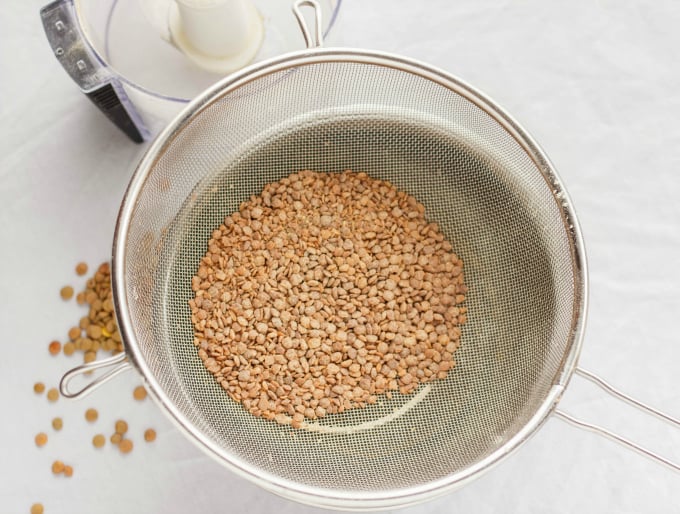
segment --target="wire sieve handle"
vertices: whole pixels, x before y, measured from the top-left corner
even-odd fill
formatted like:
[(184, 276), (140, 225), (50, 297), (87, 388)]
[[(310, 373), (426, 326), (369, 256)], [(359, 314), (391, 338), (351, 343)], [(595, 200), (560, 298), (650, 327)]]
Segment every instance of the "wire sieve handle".
[[(655, 452), (641, 446), (634, 442), (600, 426), (587, 422), (581, 420), (563, 411), (556, 409), (554, 414), (562, 420), (579, 428), (587, 430), (598, 434), (631, 449), (676, 471), (680, 471), (680, 465), (669, 460)], [(591, 372), (577, 367), (574, 373), (592, 382), (609, 394), (627, 403), (644, 412), (655, 416), (680, 428), (680, 419), (673, 417), (630, 396), (617, 389), (603, 379)]]
[[(113, 378), (122, 372), (132, 368), (131, 363), (128, 361), (125, 353), (121, 353), (111, 357), (78, 366), (70, 370), (64, 374), (60, 382), (59, 387), (61, 395), (70, 399), (74, 399), (84, 397), (101, 385)], [(80, 389), (73, 391), (70, 388), (70, 384), (73, 378), (91, 371), (102, 368), (114, 366), (102, 375), (96, 378)]]
[[(320, 6), (316, 0), (296, 0), (293, 5), (293, 11), (301, 30), (308, 49), (322, 46), (323, 42), (322, 19)], [(307, 6), (313, 8), (314, 12), (314, 41), (312, 38), (307, 23), (301, 10), (302, 6)]]

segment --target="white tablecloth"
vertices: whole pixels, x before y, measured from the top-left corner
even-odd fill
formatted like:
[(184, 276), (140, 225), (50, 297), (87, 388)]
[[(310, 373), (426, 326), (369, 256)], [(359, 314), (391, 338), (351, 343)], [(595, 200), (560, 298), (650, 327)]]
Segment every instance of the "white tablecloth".
[[(345, 0), (336, 36), (344, 45), (379, 49), (421, 59), (463, 78), (497, 100), (533, 134), (554, 162), (574, 201), (586, 239), (591, 289), (587, 329), (580, 364), (659, 408), (680, 416), (680, 332), (676, 323), (680, 312), (680, 9), (678, 1), (474, 1)], [(48, 355), (47, 343), (54, 338), (62, 339), (83, 313), (72, 303), (62, 303), (57, 292), (63, 284), (83, 285), (72, 269), (82, 259), (93, 265), (108, 259), (118, 205), (142, 148), (131, 143), (82, 96), (51, 54), (38, 17), (41, 0), (4, 2), (0, 26), (0, 281), (2, 345), (5, 353), (0, 359), (1, 451), (0, 512), (28, 512), (32, 502), (42, 501), (47, 513), (321, 512), (274, 496), (227, 471), (188, 441), (150, 400), (134, 402), (131, 389), (141, 380), (133, 371), (100, 389), (85, 401), (50, 404), (31, 390), (39, 379), (51, 387), (76, 360)], [(401, 513), (496, 512), (551, 513), (594, 512), (680, 512), (680, 475), (599, 437), (551, 418), (518, 452), (465, 488)], [(616, 430), (680, 462), (680, 431), (605, 396), (597, 388), (575, 377), (559, 407)], [(109, 446), (96, 451), (89, 442), (96, 432), (110, 434), (115, 418), (127, 419), (136, 447), (125, 457)], [(74, 466), (73, 478), (54, 477), (49, 468), (57, 457)], [(97, 407), (101, 418), (92, 426), (82, 416), (88, 406)], [(149, 426), (158, 430), (158, 441), (146, 445), (140, 434)], [(32, 437), (41, 430), (51, 437), (45, 448), (36, 448)], [(49, 425), (54, 415), (64, 418), (64, 429), (56, 434)]]

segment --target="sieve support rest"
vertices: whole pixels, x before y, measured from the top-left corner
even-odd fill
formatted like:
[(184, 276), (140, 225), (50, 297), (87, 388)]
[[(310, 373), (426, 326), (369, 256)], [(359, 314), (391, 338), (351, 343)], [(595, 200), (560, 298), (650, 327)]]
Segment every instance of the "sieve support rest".
[[(60, 382), (59, 387), (61, 395), (67, 398), (72, 399), (82, 398), (103, 384), (124, 371), (133, 368), (125, 353), (121, 353), (111, 357), (89, 363), (85, 363), (70, 370), (64, 374)], [(77, 376), (105, 367), (113, 367), (102, 375), (94, 379), (78, 390), (72, 391), (70, 387), (71, 381)]]
[[(557, 409), (553, 412), (558, 418), (576, 427), (593, 432), (620, 444), (676, 471), (680, 471), (680, 464), (675, 463), (660, 455), (628, 439), (602, 427), (579, 419), (561, 410)], [(590, 381), (612, 396), (629, 404), (641, 411), (659, 418), (670, 423), (676, 427), (680, 428), (680, 419), (673, 417), (630, 396), (617, 389), (597, 375), (581, 368), (577, 367), (574, 373)]]

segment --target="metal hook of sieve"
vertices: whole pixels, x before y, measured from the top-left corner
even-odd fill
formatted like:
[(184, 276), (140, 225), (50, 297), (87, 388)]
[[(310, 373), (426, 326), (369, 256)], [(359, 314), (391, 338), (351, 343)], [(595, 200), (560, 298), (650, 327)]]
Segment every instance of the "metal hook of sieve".
[[(293, 5), (293, 12), (301, 29), (307, 48), (309, 49), (322, 46), (323, 42), (322, 19), (320, 6), (316, 0), (296, 0)], [(313, 41), (307, 23), (301, 10), (303, 6), (311, 7), (314, 11), (314, 39)]]
[[(121, 353), (111, 357), (89, 363), (84, 364), (70, 370), (64, 374), (60, 382), (59, 387), (61, 395), (70, 399), (80, 398), (85, 396), (104, 383), (108, 381), (124, 371), (132, 368), (131, 363), (128, 361), (125, 353)], [(70, 388), (70, 384), (73, 378), (93, 370), (112, 366), (114, 367), (102, 375), (96, 378), (80, 389), (73, 391)]]
[[(560, 419), (579, 428), (591, 431), (629, 448), (639, 453), (676, 471), (680, 471), (680, 465), (669, 460), (655, 452), (643, 447), (632, 441), (600, 426), (587, 422), (581, 420), (556, 408), (555, 415)], [(612, 396), (629, 404), (641, 411), (659, 418), (677, 427), (680, 427), (680, 419), (674, 417), (664, 413), (628, 395), (617, 389), (598, 376), (593, 373), (580, 368), (576, 368), (574, 373), (592, 382)]]

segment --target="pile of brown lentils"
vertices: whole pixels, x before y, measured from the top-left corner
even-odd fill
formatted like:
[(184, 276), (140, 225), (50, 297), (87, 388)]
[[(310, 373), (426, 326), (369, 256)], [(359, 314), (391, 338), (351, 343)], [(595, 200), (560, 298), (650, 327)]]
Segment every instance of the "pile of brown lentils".
[[(110, 265), (106, 262), (98, 266), (94, 274), (87, 278), (84, 289), (75, 296), (77, 304), (87, 306), (87, 315), (81, 317), (77, 325), (70, 328), (68, 338), (64, 344), (57, 340), (51, 341), (48, 346), (49, 354), (56, 357), (61, 353), (70, 357), (78, 352), (85, 363), (97, 359), (97, 353), (102, 351), (114, 354), (121, 352), (123, 348), (114, 313), (112, 299)], [(120, 418), (115, 423), (114, 431), (109, 438), (111, 445), (116, 447), (121, 454), (126, 454), (132, 451), (134, 446), (128, 432), (128, 423)], [(33, 387), (34, 394), (41, 395), (46, 392), (47, 400), (51, 403), (56, 403), (60, 397), (58, 389), (54, 386), (47, 390), (44, 382), (36, 382)], [(51, 465), (52, 473), (56, 476), (73, 477), (74, 467), (59, 460), (54, 460)], [(144, 386), (140, 385), (133, 389), (132, 397), (137, 401), (144, 401), (148, 395)], [(92, 438), (92, 444), (95, 449), (104, 448), (107, 438), (103, 433), (97, 433)], [(65, 301), (71, 301), (75, 293), (73, 286), (67, 285), (60, 289), (60, 296)], [(40, 431), (34, 438), (35, 445), (40, 449), (48, 444), (48, 434)], [(88, 408), (84, 413), (85, 419), (91, 424), (97, 423), (99, 412), (94, 408)], [(64, 420), (60, 417), (53, 417), (51, 424), (55, 436), (64, 427)], [(143, 433), (144, 440), (148, 443), (154, 442), (157, 435), (153, 428), (147, 428)], [(75, 268), (77, 276), (85, 276), (89, 269), (86, 263), (80, 261)], [(40, 503), (34, 503), (31, 507), (31, 514), (43, 514), (44, 506)]]
[(393, 390), (408, 395), (424, 382), (444, 378), (455, 364), (454, 354), (460, 343), (461, 326), (466, 320), (463, 265), (435, 223), (427, 222), (424, 205), (388, 182), (376, 180), (361, 172), (323, 173), (304, 171), (265, 186), (261, 194), (248, 199), (214, 231), (191, 286), (196, 295), (190, 302), (197, 349), (204, 364), (230, 396), (253, 414), (298, 428), (307, 420), (375, 403), (381, 393), (390, 398)]
[[(66, 356), (71, 355), (76, 351), (83, 351), (83, 362), (90, 362), (96, 359), (97, 351), (102, 350), (117, 353), (123, 350), (121, 339), (117, 326), (113, 309), (110, 269), (109, 263), (105, 262), (99, 266), (93, 276), (87, 279), (86, 288), (76, 295), (76, 300), (79, 305), (88, 305), (88, 314), (80, 319), (78, 326), (73, 326), (68, 333), (69, 341), (64, 344), (63, 351)], [(71, 286), (66, 286), (61, 289), (60, 294), (65, 301), (73, 297), (74, 291)], [(86, 263), (79, 263), (76, 267), (76, 273), (83, 276), (88, 270)], [(50, 353), (55, 354), (59, 352), (60, 344), (57, 340), (50, 344)]]

